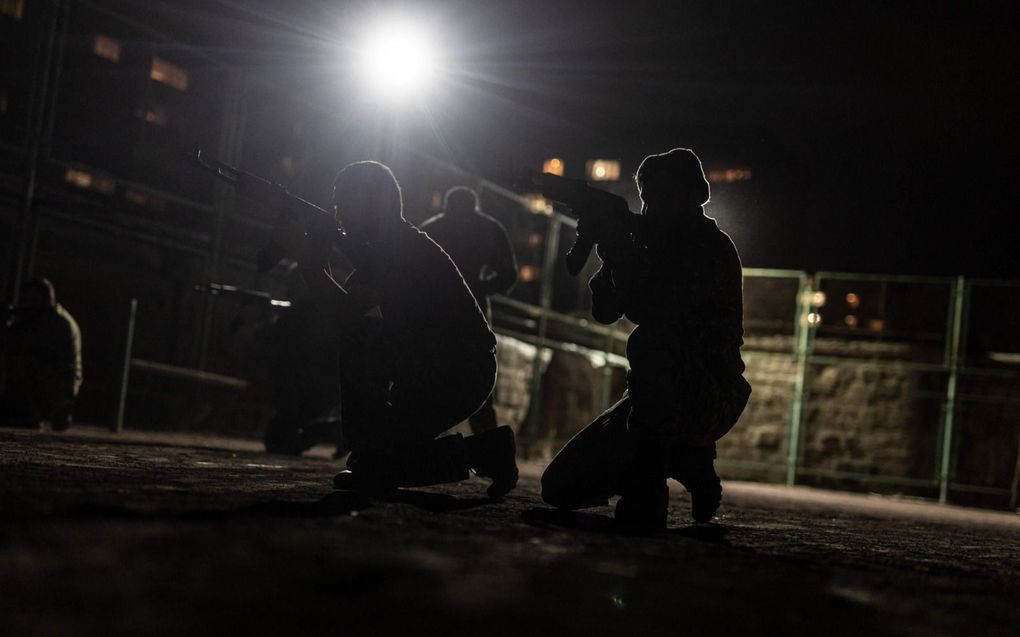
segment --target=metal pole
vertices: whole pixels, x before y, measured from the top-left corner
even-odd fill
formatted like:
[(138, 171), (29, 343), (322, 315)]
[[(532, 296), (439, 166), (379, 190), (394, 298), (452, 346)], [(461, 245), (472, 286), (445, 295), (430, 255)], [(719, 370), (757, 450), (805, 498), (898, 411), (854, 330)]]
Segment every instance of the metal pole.
[(968, 292), (964, 277), (959, 276), (953, 286), (951, 302), (951, 317), (950, 346), (946, 363), (949, 372), (943, 416), (939, 469), (939, 503), (948, 503), (949, 489), (952, 471), (953, 441), (956, 406), (956, 394), (960, 361), (964, 309)]
[(605, 412), (613, 401), (610, 395), (612, 388), (612, 378), (613, 370), (610, 361), (614, 343), (614, 330), (613, 326), (609, 326), (609, 331), (606, 333), (604, 351), (606, 356), (605, 360), (605, 364), (602, 371), (602, 379), (600, 395), (599, 413)]
[(5, 287), (11, 291), (11, 301), (16, 303), (21, 280), (26, 276), (27, 266), (32, 259), (33, 241), (37, 220), (35, 200), (40, 156), (44, 144), (43, 135), (53, 111), (49, 97), (53, 77), (57, 72), (54, 66), (62, 63), (57, 50), (60, 37), (61, 17), (64, 13), (64, 5), (58, 1), (51, 4), (51, 13), (40, 37), (37, 52), (41, 63), (36, 66), (36, 76), (33, 82), (33, 94), (31, 103), (27, 149), (25, 181), (21, 204), (15, 230), (12, 234), (13, 244), (10, 278), (5, 281)]
[(810, 275), (802, 274), (798, 296), (798, 307), (795, 328), (795, 346), (796, 368), (794, 387), (794, 394), (792, 399), (787, 456), (786, 484), (791, 486), (795, 484), (800, 448), (808, 351), (810, 346), (810, 333), (813, 327), (810, 323), (811, 297), (814, 290), (814, 280)]
[(545, 346), (548, 318), (548, 312), (551, 306), (555, 267), (558, 256), (559, 237), (561, 228), (559, 217), (555, 216), (550, 217), (545, 243), (545, 249), (539, 304), (541, 313), (538, 318), (538, 325), (536, 345), (537, 349), (532, 371), (531, 396), (527, 431), (523, 432), (525, 437), (535, 434), (538, 430), (541, 417), (542, 389), (542, 356)]
[(129, 317), (127, 331), (120, 387), (116, 417), (112, 430), (119, 433), (123, 431), (124, 418), (128, 388), (129, 376), (132, 354), (137, 308), (138, 303), (137, 299), (132, 298), (130, 305)]
[(1018, 439), (1017, 456), (1014, 471), (1014, 475), (1011, 483), (1010, 494), (1010, 501), (1009, 508), (1012, 510), (1017, 510), (1020, 503), (1020, 439)]

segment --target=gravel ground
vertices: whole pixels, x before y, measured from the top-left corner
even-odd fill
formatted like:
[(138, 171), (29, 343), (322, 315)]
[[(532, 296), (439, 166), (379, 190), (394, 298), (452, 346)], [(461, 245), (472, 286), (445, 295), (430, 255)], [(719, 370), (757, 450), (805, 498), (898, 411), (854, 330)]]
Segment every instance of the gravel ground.
[(502, 503), (485, 500), (483, 480), (400, 493), (394, 501), (372, 501), (330, 489), (330, 477), (339, 468), (321, 449), (316, 457), (288, 458), (264, 455), (254, 443), (207, 437), (133, 432), (118, 435), (78, 427), (62, 435), (0, 429), (0, 628), (1, 634), (177, 634), (306, 632), (369, 635), (424, 631), (447, 635), (591, 634), (919, 635), (1020, 635), (1020, 516), (826, 491), (728, 482), (718, 524), (691, 526), (685, 494), (674, 491), (669, 532), (649, 538), (615, 534), (609, 507), (565, 515), (543, 505), (538, 495), (539, 466), (524, 464), (521, 486)]

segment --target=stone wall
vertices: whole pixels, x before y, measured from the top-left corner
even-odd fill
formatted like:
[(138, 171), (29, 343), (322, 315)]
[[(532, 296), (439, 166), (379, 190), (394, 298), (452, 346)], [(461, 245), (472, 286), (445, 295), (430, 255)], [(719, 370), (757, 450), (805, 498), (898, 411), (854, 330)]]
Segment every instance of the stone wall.
[[(827, 339), (814, 342), (814, 352), (822, 359), (808, 365), (805, 382), (798, 474), (799, 483), (934, 496), (934, 487), (890, 485), (881, 478), (932, 482), (937, 479), (947, 373), (940, 370), (916, 370), (902, 359), (931, 361), (941, 354), (899, 342), (868, 342)], [(720, 471), (727, 478), (778, 481), (785, 477), (797, 364), (791, 337), (750, 338), (744, 353), (748, 377), (755, 390), (737, 426), (719, 442)], [(957, 409), (954, 482), (1009, 489), (1020, 438), (1020, 404), (1015, 401), (1004, 405), (962, 400)], [(604, 369), (592, 366), (585, 356), (556, 353), (543, 379), (542, 421), (538, 432), (524, 431), (530, 455), (546, 459), (598, 413)], [(1020, 388), (1018, 380), (993, 382), (961, 379), (961, 394), (973, 396), (981, 392), (1005, 400)], [(622, 370), (613, 374), (612, 399), (618, 397), (623, 387)], [(877, 477), (878, 481), (831, 477), (829, 471)], [(966, 501), (961, 491), (954, 500)]]
[[(815, 342), (815, 353), (836, 357), (832, 362), (813, 362), (807, 366), (800, 442), (801, 476), (808, 482), (815, 471), (833, 471), (925, 480), (936, 478), (936, 444), (939, 439), (945, 374), (940, 372), (918, 372), (892, 358), (911, 354), (903, 343), (866, 343), (831, 340)], [(789, 444), (789, 428), (797, 367), (790, 338), (750, 340), (745, 355), (747, 376), (754, 389), (748, 408), (733, 431), (719, 443), (720, 452), (729, 473), (736, 477), (774, 479), (780, 470), (762, 465), (785, 463)]]
[[(987, 370), (983, 373), (968, 372), (961, 374), (958, 385), (958, 405), (954, 426), (956, 442), (954, 460), (954, 481), (970, 485), (1000, 489), (1011, 489), (1015, 480), (1020, 488), (1020, 397), (1020, 377), (995, 373), (998, 370)], [(1002, 501), (1002, 497), (960, 492), (954, 500), (981, 504), (995, 504)]]

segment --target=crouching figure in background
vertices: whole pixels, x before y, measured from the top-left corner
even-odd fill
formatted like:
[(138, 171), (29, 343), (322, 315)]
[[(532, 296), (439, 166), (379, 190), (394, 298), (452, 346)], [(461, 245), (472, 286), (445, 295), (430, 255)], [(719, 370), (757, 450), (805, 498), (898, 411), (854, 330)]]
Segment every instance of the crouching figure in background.
[(26, 280), (20, 288), (19, 305), (12, 308), (0, 334), (0, 424), (9, 426), (36, 427), (48, 422), (56, 432), (67, 429), (71, 422), (73, 408), (82, 380), (81, 334), (77, 323), (68, 311), (57, 302), (53, 285), (45, 277)]

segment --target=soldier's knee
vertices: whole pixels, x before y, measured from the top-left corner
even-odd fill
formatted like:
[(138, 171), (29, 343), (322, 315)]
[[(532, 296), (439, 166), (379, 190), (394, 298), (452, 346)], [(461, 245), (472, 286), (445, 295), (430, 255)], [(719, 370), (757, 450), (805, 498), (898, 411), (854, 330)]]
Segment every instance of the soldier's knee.
[(558, 508), (569, 508), (560, 506), (564, 500), (563, 497), (561, 484), (557, 477), (554, 464), (550, 464), (544, 472), (541, 478), (541, 495), (542, 499), (545, 503)]
[(573, 488), (563, 470), (554, 462), (547, 467), (541, 478), (541, 497), (546, 504), (561, 509), (571, 510), (584, 507), (579, 502), (575, 488)]

